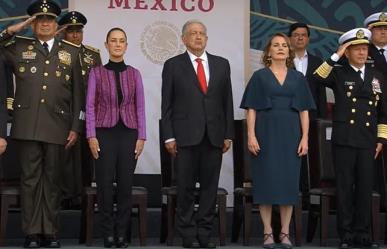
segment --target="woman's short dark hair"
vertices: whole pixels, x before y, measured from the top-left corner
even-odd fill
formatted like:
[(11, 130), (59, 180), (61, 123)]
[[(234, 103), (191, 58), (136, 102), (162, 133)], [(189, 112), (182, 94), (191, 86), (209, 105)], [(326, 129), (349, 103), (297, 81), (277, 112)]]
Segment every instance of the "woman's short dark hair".
[(121, 28), (117, 27), (113, 27), (115, 28), (111, 28), (108, 32), (106, 36), (106, 41), (107, 43), (110, 35), (113, 31), (121, 31), (124, 35), (126, 40), (127, 40), (127, 36), (125, 31)]
[(285, 40), (289, 49), (289, 56), (286, 60), (286, 64), (287, 68), (292, 68), (294, 67), (294, 63), (293, 60), (295, 56), (294, 51), (291, 49), (290, 42), (289, 38), (283, 33), (275, 33), (269, 40), (264, 48), (263, 52), (262, 61), (265, 67), (269, 67), (271, 64), (271, 56), (269, 56), (269, 51), (271, 46), (272, 40), (276, 37), (283, 37)]

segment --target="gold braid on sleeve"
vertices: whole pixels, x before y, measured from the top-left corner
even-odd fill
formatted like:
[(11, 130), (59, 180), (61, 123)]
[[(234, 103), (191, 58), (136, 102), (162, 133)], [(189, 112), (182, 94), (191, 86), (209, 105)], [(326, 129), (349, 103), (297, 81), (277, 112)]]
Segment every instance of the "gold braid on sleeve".
[(378, 124), (377, 129), (377, 137), (380, 138), (387, 139), (387, 125), (385, 124)]
[(326, 62), (325, 62), (319, 66), (314, 73), (317, 73), (320, 77), (325, 79), (325, 78), (329, 77), (328, 76), (331, 72), (333, 67), (331, 66)]

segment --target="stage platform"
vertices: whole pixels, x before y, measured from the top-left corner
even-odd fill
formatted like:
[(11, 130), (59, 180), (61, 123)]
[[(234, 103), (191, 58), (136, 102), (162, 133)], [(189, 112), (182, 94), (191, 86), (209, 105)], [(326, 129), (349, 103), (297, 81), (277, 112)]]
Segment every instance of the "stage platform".
[[(95, 214), (94, 232), (94, 242), (93, 247), (78, 244), (78, 240), (80, 228), (80, 210), (65, 210), (60, 212), (60, 220), (61, 228), (59, 235), (63, 248), (101, 248), (103, 245), (99, 223), (98, 214)], [(181, 239), (175, 236), (174, 247), (167, 247), (166, 244), (160, 244), (159, 240), (161, 217), (159, 208), (149, 208), (147, 220), (147, 247), (140, 247), (139, 244), (137, 226), (137, 217), (132, 218), (132, 242), (129, 248), (172, 248), (181, 247)], [(226, 246), (219, 248), (261, 248), (262, 238), (262, 225), (257, 213), (253, 214), (252, 225), (252, 229), (250, 245), (246, 247), (242, 245), (242, 230), (238, 243), (231, 243), (232, 213), (232, 209), (229, 208), (227, 214), (227, 235)], [(7, 227), (7, 233), (4, 248), (21, 248), (24, 239), (24, 235), (21, 230), (20, 225), (20, 211), (17, 209), (10, 211)], [(329, 220), (328, 247), (323, 247), (328, 249), (337, 247), (338, 243), (336, 228), (335, 215), (330, 215)], [(303, 241), (302, 248), (308, 249), (311, 248), (319, 248), (319, 231), (317, 228), (314, 240), (310, 243), (305, 243), (307, 224), (307, 218), (308, 214), (305, 210), (303, 213)], [(383, 243), (384, 235), (384, 222), (385, 216), (381, 213), (381, 226), (380, 230), (381, 238), (380, 244), (382, 248), (387, 248)], [(213, 241), (218, 243), (217, 237), (217, 229), (214, 225)]]

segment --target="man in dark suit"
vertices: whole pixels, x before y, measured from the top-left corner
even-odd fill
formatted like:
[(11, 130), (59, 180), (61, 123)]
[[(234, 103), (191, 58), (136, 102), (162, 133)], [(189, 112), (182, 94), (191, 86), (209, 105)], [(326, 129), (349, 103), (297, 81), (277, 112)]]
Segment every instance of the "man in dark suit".
[[(62, 189), (65, 195), (64, 207), (74, 208), (80, 205), (79, 198), (81, 194), (82, 186), (90, 186), (93, 176), (93, 161), (84, 130), (80, 135), (77, 143), (69, 150), (65, 150), (65, 155), (63, 160), (64, 166), (61, 168), (63, 177)], [(75, 11), (71, 11), (66, 14), (59, 20), (58, 24), (62, 27), (64, 27), (63, 34), (65, 40), (81, 47), (79, 53), (85, 94), (87, 91), (87, 86), (89, 73), (92, 67), (101, 65), (101, 59), (99, 50), (88, 45), (83, 44), (83, 31), (87, 21), (86, 17), (82, 13)]]
[[(322, 59), (308, 52), (307, 47), (309, 44), (310, 31), (308, 26), (303, 23), (295, 23), (289, 26), (288, 36), (290, 40), (291, 46), (295, 53), (294, 61), (294, 65), (297, 71), (301, 72), (306, 78), (317, 108), (318, 109), (309, 111), (310, 118), (310, 122), (312, 122), (317, 118), (326, 118), (327, 114), (327, 105), (326, 90), (324, 86), (313, 81), (313, 72), (322, 64)], [(310, 183), (309, 180), (309, 175), (314, 173), (314, 168), (310, 169), (310, 165), (308, 165), (308, 157), (303, 155), (302, 160), (300, 183), (300, 188), (303, 194), (303, 206), (307, 208), (309, 201), (308, 195)], [(309, 147), (316, 146), (313, 144), (309, 144)]]
[[(32, 2), (26, 11), (31, 17), (25, 21), (10, 26), (0, 34), (1, 52), (5, 54), (7, 63), (11, 65), (16, 79), (16, 86), (15, 99), (13, 105), (13, 119), (11, 131), (11, 137), (16, 140), (21, 168), (21, 193), (22, 227), (26, 235), (24, 246), (28, 248), (35, 248), (41, 246), (52, 248), (60, 247), (60, 243), (56, 236), (59, 229), (58, 219), (61, 198), (60, 183), (60, 177), (61, 156), (64, 149), (73, 146), (82, 128), (84, 114), (81, 110), (84, 100), (84, 93), (78, 53), (80, 48), (65, 41), (56, 40), (55, 36), (58, 26), (55, 18), (62, 12), (60, 8), (53, 0), (40, 0)], [(25, 37), (13, 36), (31, 24), (35, 37)]]
[[(215, 211), (218, 183), (223, 153), (229, 149), (234, 134), (233, 121), (233, 104), (229, 62), (224, 58), (209, 54), (205, 50), (208, 37), (205, 25), (199, 21), (193, 20), (184, 24), (182, 31), (182, 39), (188, 51), (166, 61), (162, 73), (162, 133), (166, 148), (171, 155), (175, 157), (177, 176), (177, 228), (183, 239), (183, 247), (188, 248), (195, 246), (195, 237), (199, 242), (201, 247), (214, 248), (215, 244), (210, 242), (210, 238)], [(199, 209), (196, 216), (196, 220), (193, 219), (195, 198), (194, 191), (196, 182), (200, 183)]]
[[(371, 32), (363, 28), (357, 28), (344, 33), (339, 39), (340, 47), (336, 53), (316, 70), (315, 75), (317, 81), (333, 89), (335, 99), (335, 108), (333, 114), (332, 147), (333, 161), (335, 168), (337, 196), (337, 221), (338, 233), (341, 239), (340, 248), (347, 249), (353, 245), (365, 248), (378, 248), (377, 244), (372, 242), (370, 235), (371, 201), (373, 183), (374, 161), (378, 156), (387, 140), (387, 86), (383, 75), (377, 70), (366, 62), (368, 54), (368, 46)], [(343, 65), (335, 64), (344, 53), (349, 61)]]
[(290, 39), (291, 46), (295, 53), (294, 63), (296, 70), (302, 73), (307, 79), (312, 94), (316, 104), (317, 109), (310, 112), (310, 121), (314, 120), (317, 118), (326, 118), (326, 111), (327, 104), (325, 87), (319, 84), (313, 83), (313, 72), (322, 64), (322, 59), (314, 55), (307, 51), (307, 47), (309, 44), (310, 31), (308, 26), (303, 23), (293, 23), (289, 28), (288, 35)]

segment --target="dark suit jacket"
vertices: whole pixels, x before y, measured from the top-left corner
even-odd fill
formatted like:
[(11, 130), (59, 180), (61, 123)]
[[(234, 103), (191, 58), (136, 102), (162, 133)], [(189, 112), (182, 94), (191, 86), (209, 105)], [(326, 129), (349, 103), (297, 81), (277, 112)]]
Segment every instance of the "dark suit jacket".
[(313, 96), (317, 109), (315, 110), (311, 110), (310, 113), (310, 120), (313, 120), (317, 118), (326, 118), (327, 112), (327, 103), (326, 90), (324, 86), (315, 82), (314, 83), (313, 75), (314, 71), (322, 64), (322, 59), (318, 57), (313, 55), (308, 52), (308, 65), (307, 69), (306, 74), (305, 76), (309, 84), (309, 87)]
[(218, 147), (222, 147), (225, 139), (231, 139), (234, 137), (233, 118), (233, 110), (232, 89), (230, 75), (230, 66), (226, 59), (207, 53), (209, 66), (210, 75), (207, 94), (203, 94), (200, 89), (196, 74), (187, 52), (185, 52), (166, 61), (162, 73), (162, 130), (164, 140), (172, 138), (175, 138), (178, 146), (190, 146), (199, 144), (206, 133), (212, 145)]

